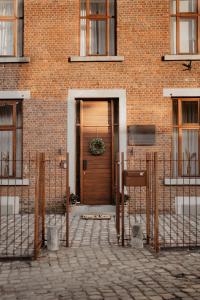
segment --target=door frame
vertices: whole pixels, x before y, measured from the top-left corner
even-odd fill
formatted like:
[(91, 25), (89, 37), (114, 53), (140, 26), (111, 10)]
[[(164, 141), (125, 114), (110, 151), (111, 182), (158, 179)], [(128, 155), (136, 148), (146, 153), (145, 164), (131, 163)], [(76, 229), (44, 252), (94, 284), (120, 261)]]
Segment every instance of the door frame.
[(116, 152), (115, 145), (115, 137), (117, 137), (117, 139), (118, 143), (119, 144), (119, 111), (118, 114), (117, 119), (118, 121), (117, 132), (115, 135), (115, 125), (116, 125), (114, 121), (115, 119), (115, 105), (119, 106), (118, 99), (106, 98), (108, 99), (102, 98), (97, 98), (93, 99), (89, 98), (89, 99), (84, 98), (82, 99), (76, 99), (76, 100), (81, 102), (79, 102), (79, 107), (78, 111), (76, 106), (76, 113), (78, 117), (77, 131), (79, 127), (79, 134), (77, 135), (78, 130), (76, 133), (76, 144), (78, 145), (76, 148), (76, 163), (78, 167), (78, 170), (76, 167), (76, 171), (80, 179), (76, 181), (76, 194), (78, 190), (79, 191), (80, 197), (80, 203), (85, 205), (85, 201), (83, 200), (84, 188), (83, 162), (83, 129), (84, 125), (83, 121), (84, 111), (84, 102), (93, 101), (97, 103), (102, 101), (107, 102), (110, 108), (110, 115), (108, 118), (110, 117), (111, 121), (110, 127), (111, 135), (110, 139), (111, 149), (111, 163), (110, 167), (111, 175), (111, 185), (110, 190), (111, 194), (110, 203), (108, 204), (112, 204), (114, 200), (114, 171), (115, 155), (119, 150), (119, 146), (118, 144), (117, 147), (117, 151)]
[[(109, 98), (118, 99), (119, 103), (119, 152), (124, 152), (126, 161), (127, 149), (127, 117), (126, 94), (126, 89), (68, 89), (67, 108), (67, 150), (69, 154), (69, 184), (71, 192), (74, 193), (76, 192), (76, 99), (79, 98), (86, 99), (103, 98), (107, 99)], [(121, 177), (120, 179), (120, 186), (121, 184)]]

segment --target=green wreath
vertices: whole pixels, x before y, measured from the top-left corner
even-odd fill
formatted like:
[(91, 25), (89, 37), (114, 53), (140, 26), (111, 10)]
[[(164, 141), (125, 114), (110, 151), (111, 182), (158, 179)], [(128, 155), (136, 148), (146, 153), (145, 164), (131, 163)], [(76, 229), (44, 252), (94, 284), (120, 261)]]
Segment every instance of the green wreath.
[(100, 138), (95, 138), (93, 139), (92, 139), (89, 145), (89, 149), (91, 154), (94, 155), (99, 156), (97, 155), (102, 155), (104, 154), (106, 149), (104, 141)]

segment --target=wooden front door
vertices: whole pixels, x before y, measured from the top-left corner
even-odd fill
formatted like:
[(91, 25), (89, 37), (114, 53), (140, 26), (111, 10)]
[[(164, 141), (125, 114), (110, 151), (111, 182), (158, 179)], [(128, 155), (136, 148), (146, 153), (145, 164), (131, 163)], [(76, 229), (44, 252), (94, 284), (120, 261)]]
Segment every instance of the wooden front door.
[[(113, 104), (111, 100), (85, 100), (80, 102), (80, 177), (80, 187), (81, 203), (84, 204), (99, 205), (112, 204), (113, 177), (113, 117), (112, 108)], [(105, 152), (103, 155), (97, 156), (90, 154), (89, 145), (92, 139), (97, 137), (102, 138), (105, 145)]]

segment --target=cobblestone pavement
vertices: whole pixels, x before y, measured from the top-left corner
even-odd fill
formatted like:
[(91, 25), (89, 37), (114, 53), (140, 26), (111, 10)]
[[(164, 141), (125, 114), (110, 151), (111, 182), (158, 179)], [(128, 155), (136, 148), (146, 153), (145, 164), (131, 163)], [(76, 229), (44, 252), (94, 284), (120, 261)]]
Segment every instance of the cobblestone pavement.
[(44, 252), (38, 261), (4, 262), (0, 264), (0, 299), (3, 300), (58, 300), (69, 299), (86, 300), (84, 299), (95, 300), (101, 299), (108, 300), (117, 299), (126, 300), (130, 299), (141, 300), (147, 299), (154, 300), (162, 300), (200, 299), (200, 252), (164, 252), (157, 258), (146, 249), (142, 250), (137, 250), (130, 248), (123, 248), (115, 246), (106, 246), (104, 247), (95, 247), (63, 248), (56, 253), (50, 253)]

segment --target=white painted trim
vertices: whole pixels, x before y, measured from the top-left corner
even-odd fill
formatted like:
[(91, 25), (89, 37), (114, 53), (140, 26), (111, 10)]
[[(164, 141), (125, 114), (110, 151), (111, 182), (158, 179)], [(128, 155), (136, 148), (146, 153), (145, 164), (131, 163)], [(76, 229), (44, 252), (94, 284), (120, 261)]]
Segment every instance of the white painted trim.
[(199, 54), (197, 55), (193, 55), (189, 54), (187, 55), (164, 55), (163, 58), (164, 61), (188, 61), (186, 60), (191, 61), (198, 61), (200, 60), (200, 56)]
[(29, 63), (30, 61), (30, 57), (0, 57), (0, 63), (4, 64), (9, 63)]
[(69, 59), (70, 62), (120, 62), (124, 61), (124, 56), (70, 56)]
[(30, 99), (31, 95), (30, 96), (30, 91), (0, 91), (0, 99), (5, 99), (3, 100), (12, 99)]
[(200, 215), (200, 197), (194, 196), (177, 196), (176, 198), (175, 196), (175, 201), (176, 213), (182, 215)]
[(28, 186), (29, 184), (29, 179), (0, 179), (0, 186)]
[(166, 97), (200, 97), (200, 88), (164, 88), (163, 91), (163, 96)]
[(75, 123), (76, 118), (75, 99), (80, 98), (84, 99), (85, 98), (119, 98), (119, 151), (124, 152), (126, 160), (127, 146), (127, 131), (126, 114), (127, 116), (126, 107), (127, 109), (126, 102), (126, 90), (122, 89), (69, 89), (68, 94), (68, 99), (67, 104), (68, 108), (67, 129), (67, 150), (69, 154), (69, 183), (72, 194), (75, 192), (75, 187), (76, 171), (75, 167), (76, 157), (76, 132)]
[(183, 186), (188, 185), (200, 185), (200, 178), (165, 178), (164, 181), (164, 185), (174, 186), (183, 185)]

